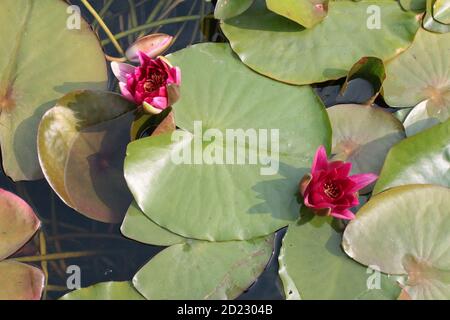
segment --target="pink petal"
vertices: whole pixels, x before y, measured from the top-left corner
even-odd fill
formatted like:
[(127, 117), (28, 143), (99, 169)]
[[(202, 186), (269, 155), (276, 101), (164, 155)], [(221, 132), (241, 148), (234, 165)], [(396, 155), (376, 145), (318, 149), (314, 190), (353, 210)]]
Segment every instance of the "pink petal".
[(155, 107), (156, 108), (161, 109), (161, 110), (166, 108), (167, 106), (168, 101), (166, 97), (156, 97), (151, 101), (151, 105)]
[(355, 192), (363, 188), (368, 185), (369, 185), (373, 182), (378, 179), (378, 176), (374, 174), (370, 173), (366, 173), (364, 174), (357, 174), (349, 177), (349, 179), (355, 183), (355, 185), (351, 190), (351, 192)]
[(173, 78), (172, 81), (174, 81), (175, 84), (180, 85), (181, 83), (181, 71), (179, 67), (175, 67), (170, 70), (171, 78)]
[(311, 171), (314, 176), (315, 171), (322, 170), (326, 170), (328, 166), (328, 163), (326, 151), (323, 145), (321, 145), (317, 150), (314, 158)]
[(146, 63), (152, 62), (151, 61), (151, 60), (144, 52), (140, 51), (138, 51), (138, 53), (137, 53), (139, 58), (140, 64), (143, 65)]
[(122, 95), (127, 99), (133, 102), (136, 102), (133, 96), (129, 91), (126, 84), (121, 82), (120, 81), (119, 85)]
[(335, 217), (336, 218), (348, 220), (351, 220), (355, 218), (355, 216), (349, 209), (339, 212), (331, 212), (331, 216)]
[(349, 163), (342, 163), (337, 167), (335, 169), (336, 174), (336, 178), (338, 179), (347, 178), (350, 173), (352, 167), (352, 163), (348, 162)]
[(116, 62), (111, 62), (111, 67), (112, 71), (116, 77), (120, 82), (126, 82), (127, 80), (127, 74), (134, 74), (135, 67), (129, 64)]

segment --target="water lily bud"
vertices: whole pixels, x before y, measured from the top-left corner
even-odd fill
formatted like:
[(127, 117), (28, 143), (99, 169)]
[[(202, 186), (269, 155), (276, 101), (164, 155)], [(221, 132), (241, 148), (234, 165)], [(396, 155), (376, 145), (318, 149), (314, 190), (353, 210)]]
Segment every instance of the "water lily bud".
[(161, 33), (158, 33), (145, 36), (140, 38), (129, 47), (126, 52), (126, 56), (130, 62), (139, 62), (139, 52), (144, 52), (149, 58), (154, 58), (162, 54), (172, 45), (173, 37), (169, 35)]

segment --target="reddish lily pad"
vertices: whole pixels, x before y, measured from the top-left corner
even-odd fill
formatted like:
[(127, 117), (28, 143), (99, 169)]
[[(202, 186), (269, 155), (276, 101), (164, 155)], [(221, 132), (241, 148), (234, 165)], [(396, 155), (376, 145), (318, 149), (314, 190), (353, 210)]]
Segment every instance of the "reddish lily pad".
[(43, 272), (39, 269), (29, 265), (10, 260), (0, 262), (0, 300), (39, 300), (42, 294), (44, 288), (45, 278)]
[(5, 190), (0, 189), (0, 260), (1, 260), (11, 255), (21, 248), (34, 234), (38, 229), (41, 223), (33, 211), (33, 210), (27, 203), (17, 196)]
[(90, 218), (105, 222), (120, 222), (124, 215), (131, 201), (131, 197), (127, 189), (122, 173), (122, 168), (126, 146), (129, 141), (129, 129), (133, 120), (134, 105), (117, 94), (105, 92), (85, 91), (77, 91), (69, 94), (59, 100), (56, 106), (45, 114), (40, 125), (38, 135), (38, 149), (40, 162), (48, 182), (65, 203)]

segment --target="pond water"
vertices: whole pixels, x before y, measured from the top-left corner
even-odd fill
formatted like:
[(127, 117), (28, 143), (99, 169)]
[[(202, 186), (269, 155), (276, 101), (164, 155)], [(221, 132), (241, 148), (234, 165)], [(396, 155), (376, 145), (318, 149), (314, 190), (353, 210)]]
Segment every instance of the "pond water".
[[(119, 226), (92, 221), (66, 206), (52, 190), (45, 180), (14, 183), (1, 172), (0, 187), (18, 194), (32, 206), (43, 222), (43, 229), (47, 245), (47, 253), (60, 255), (61, 259), (50, 261), (47, 267), (49, 271), (48, 280), (49, 285), (45, 294), (44, 299), (57, 299), (66, 292), (67, 266), (76, 265), (81, 268), (83, 287), (100, 282), (130, 280), (139, 268), (163, 248), (141, 244), (121, 236)], [(162, 32), (173, 35), (178, 35), (175, 43), (168, 52), (176, 51), (194, 43), (209, 41), (224, 41), (214, 21), (210, 16), (213, 10), (212, 4), (199, 0), (175, 1), (166, 2), (180, 3), (172, 7), (164, 4), (155, 17), (161, 19), (193, 17), (190, 21), (168, 24), (161, 27), (152, 27), (145, 32)], [(276, 238), (275, 253), (265, 271), (254, 285), (239, 298), (243, 299), (284, 299), (282, 287), (277, 275), (278, 269), (277, 258), (284, 230), (280, 230)], [(338, 96), (342, 80), (317, 86), (316, 90), (326, 105), (330, 106), (339, 103), (362, 102), (371, 96), (371, 86), (361, 80), (356, 79), (351, 82), (345, 96)], [(104, 14), (105, 21), (115, 35), (134, 27), (128, 1), (114, 1)], [(135, 0), (137, 24), (140, 25), (145, 23), (149, 15), (157, 9), (161, 1), (148, 0), (144, 1)], [(38, 241), (34, 239), (21, 254), (26, 255), (39, 255)], [(134, 41), (139, 32), (120, 38), (120, 45), (125, 48)], [(100, 11), (110, 1), (92, 0), (91, 3)], [(118, 56), (115, 48), (110, 44), (105, 44), (105, 52), (111, 56)], [(84, 16), (90, 23), (94, 21), (78, 0), (72, 2), (81, 6)], [(102, 40), (108, 39), (100, 29), (98, 34)], [(111, 89), (115, 89), (117, 85), (114, 81), (111, 76)], [(202, 27), (200, 22), (205, 16), (206, 22)], [(76, 254), (81, 257), (73, 258)], [(383, 104), (382, 100), (376, 103)]]

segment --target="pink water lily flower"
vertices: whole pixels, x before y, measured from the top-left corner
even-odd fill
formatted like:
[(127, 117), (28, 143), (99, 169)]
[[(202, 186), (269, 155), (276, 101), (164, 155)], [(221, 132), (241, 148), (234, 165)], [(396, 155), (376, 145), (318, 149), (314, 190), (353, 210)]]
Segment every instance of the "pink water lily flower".
[(154, 114), (159, 113), (166, 108), (176, 102), (178, 98), (178, 89), (181, 82), (181, 70), (177, 67), (173, 67), (165, 58), (161, 57), (153, 59), (142, 52), (138, 52), (140, 65), (136, 67), (124, 63), (112, 62), (111, 67), (113, 72), (118, 79), (121, 92), (124, 97), (140, 106), (141, 104), (146, 111)]
[(320, 146), (315, 155), (312, 166), (311, 173), (304, 176), (299, 185), (300, 192), (304, 200), (304, 205), (312, 209), (312, 211), (318, 215), (326, 216), (330, 215), (337, 218), (350, 220), (356, 217), (349, 209), (359, 204), (358, 195), (358, 191), (375, 181), (378, 177), (374, 174), (370, 173), (360, 174), (349, 176), (353, 164), (340, 161), (328, 161), (326, 151), (324, 147)]

